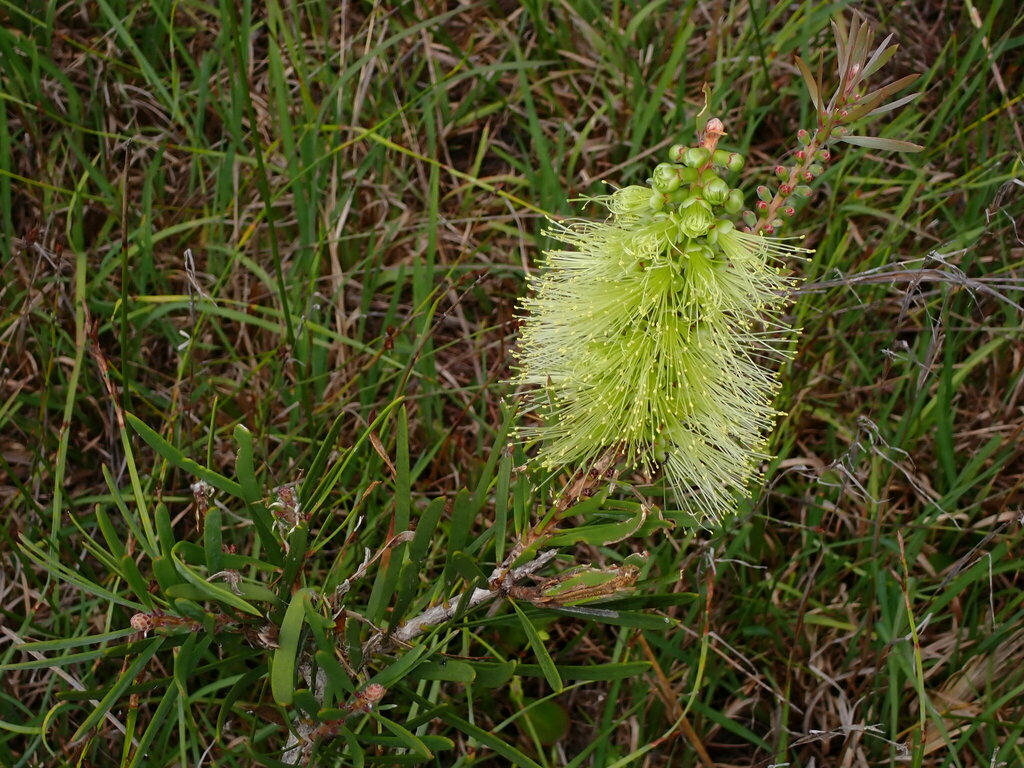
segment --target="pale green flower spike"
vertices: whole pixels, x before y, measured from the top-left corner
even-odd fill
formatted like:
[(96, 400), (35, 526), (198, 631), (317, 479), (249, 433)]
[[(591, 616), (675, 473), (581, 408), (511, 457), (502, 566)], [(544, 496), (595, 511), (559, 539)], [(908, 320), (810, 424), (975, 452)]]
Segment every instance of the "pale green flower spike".
[(810, 252), (781, 240), (738, 230), (730, 218), (742, 208), (742, 196), (719, 175), (742, 167), (742, 156), (715, 149), (723, 124), (709, 120), (698, 147), (672, 147), (669, 162), (655, 167), (649, 186), (630, 186), (591, 200), (606, 207), (612, 215), (604, 222), (577, 219), (552, 223), (546, 234), (567, 247), (546, 252), (542, 273), (529, 279), (534, 295), (521, 302), (525, 317), (518, 348), (518, 382), (538, 386), (527, 395), (529, 406), (543, 417), (543, 425), (522, 427), (520, 437), (542, 442), (538, 459), (546, 468), (587, 467), (608, 451), (616, 451), (630, 465), (651, 473), (660, 465), (679, 502), (688, 504), (703, 521), (717, 520), (734, 511), (736, 495), (745, 492), (758, 464), (765, 459), (764, 441), (778, 414), (771, 405), (778, 386), (776, 374), (765, 365), (787, 353), (794, 335), (781, 316), (792, 280), (784, 275), (783, 258)]

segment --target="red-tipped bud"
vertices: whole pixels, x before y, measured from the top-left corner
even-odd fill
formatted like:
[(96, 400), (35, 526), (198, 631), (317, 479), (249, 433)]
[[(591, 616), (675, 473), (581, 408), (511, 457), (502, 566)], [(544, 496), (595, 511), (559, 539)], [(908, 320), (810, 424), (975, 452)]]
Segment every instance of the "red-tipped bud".
[(797, 159), (801, 161), (805, 160), (806, 154), (803, 150), (798, 150), (795, 154)]
[(789, 184), (782, 184), (779, 188), (779, 193), (784, 196), (790, 195), (793, 191), (793, 187)]
[(781, 165), (777, 165), (774, 169), (775, 175), (779, 178), (785, 178), (788, 172), (786, 168)]
[(800, 129), (797, 134), (797, 137), (800, 143), (806, 146), (810, 143), (811, 138), (809, 132), (804, 129)]
[(768, 202), (772, 201), (772, 194), (768, 187), (764, 185), (759, 185), (756, 189), (756, 193), (758, 197), (761, 201)]
[(810, 182), (815, 178), (813, 173), (807, 171), (803, 173), (802, 177), (805, 181)]
[(773, 234), (775, 230), (775, 228), (770, 224), (769, 224), (762, 228), (762, 232), (765, 234)]
[(782, 209), (785, 216), (789, 217), (793, 217), (796, 213), (796, 209), (792, 206), (788, 206)]
[(840, 120), (846, 119), (849, 115), (849, 111), (845, 109), (841, 109), (838, 116)]
[(755, 226), (757, 221), (757, 217), (753, 211), (747, 210), (742, 213), (742, 219), (748, 228), (751, 228)]
[(817, 158), (823, 162), (828, 162), (831, 158), (831, 153), (827, 150), (822, 149), (817, 152)]
[(757, 210), (761, 211), (765, 211), (768, 207), (768, 203), (760, 199), (756, 204)]

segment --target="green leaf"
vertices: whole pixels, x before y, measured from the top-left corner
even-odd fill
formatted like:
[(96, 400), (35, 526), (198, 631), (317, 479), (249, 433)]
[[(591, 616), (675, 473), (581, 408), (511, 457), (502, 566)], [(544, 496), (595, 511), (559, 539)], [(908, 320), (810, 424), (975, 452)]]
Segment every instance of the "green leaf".
[(416, 666), (406, 678), (413, 680), (437, 680), (462, 683), (472, 683), (475, 679), (475, 671), (472, 665), (465, 662), (454, 660), (446, 660), (438, 661), (428, 660)]
[[(475, 677), (473, 682), (474, 686), (484, 688), (493, 688), (505, 686), (518, 669), (518, 662), (514, 659), (502, 662), (469, 662), (474, 671)], [(539, 676), (539, 667), (537, 667)]]
[(543, 641), (532, 622), (513, 599), (511, 603), (519, 618), (530, 645), (538, 661), (545, 678), (554, 691), (559, 692), (563, 690), (563, 684), (557, 668), (546, 648)]
[(201, 479), (215, 488), (238, 498), (243, 498), (242, 488), (239, 484), (214, 471), (200, 465), (169, 443), (161, 436), (137, 417), (130, 413), (125, 413), (126, 420), (151, 448), (173, 465), (185, 472)]
[[(624, 662), (592, 665), (559, 665), (559, 672), (566, 680), (585, 681), (607, 681), (636, 678), (645, 674), (651, 669), (651, 664), (647, 662)], [(543, 671), (539, 665), (525, 664), (519, 664), (516, 670), (516, 674), (526, 677), (536, 677), (543, 676)]]
[(426, 646), (417, 645), (403, 654), (394, 662), (377, 673), (368, 683), (377, 683), (389, 688), (404, 678), (417, 663), (427, 650)]
[(144, 667), (159, 649), (163, 642), (163, 638), (152, 638), (139, 654), (110, 686), (106, 694), (95, 708), (81, 724), (72, 737), (71, 741), (77, 741), (87, 733), (102, 719), (124, 692), (135, 680)]
[(890, 151), (909, 152), (918, 152), (924, 150), (923, 146), (904, 141), (877, 137), (873, 137), (850, 135), (838, 137), (838, 140), (849, 144), (863, 147)]
[(546, 609), (564, 615), (614, 626), (622, 626), (659, 631), (665, 631), (677, 625), (679, 621), (663, 616), (652, 614), (610, 610), (604, 609), (599, 604), (595, 606), (577, 607), (562, 606), (556, 607), (546, 606)]
[(426, 759), (433, 759), (433, 754), (422, 741), (407, 729), (382, 715), (378, 712), (371, 710), (371, 715), (387, 729), (393, 733), (405, 747), (417, 754)]
[(130, 556), (126, 554), (121, 557), (119, 562), (121, 574), (139, 600), (149, 608), (153, 608), (152, 601), (152, 596), (149, 591), (149, 583), (142, 575), (134, 559)]
[(339, 701), (355, 692), (355, 688), (348, 674), (335, 656), (319, 649), (315, 654), (315, 659), (318, 666), (324, 673), (326, 678), (325, 697), (324, 706), (330, 706), (330, 702)]
[(501, 458), (499, 466), (497, 482), (495, 493), (495, 509), (493, 526), (498, 533), (495, 540), (495, 559), (500, 562), (504, 559), (506, 537), (504, 533), (507, 529), (507, 519), (509, 496), (509, 490), (512, 466), (512, 456), (506, 452)]
[(286, 707), (292, 703), (295, 690), (294, 681), (297, 653), (305, 611), (303, 604), (313, 590), (304, 587), (294, 593), (285, 612), (279, 631), (278, 641), (280, 645), (275, 651), (271, 661), (271, 688), (275, 702)]
[(262, 497), (261, 489), (255, 473), (254, 450), (252, 434), (244, 425), (239, 424), (234, 427), (233, 435), (238, 447), (236, 458), (235, 469), (242, 493), (242, 499), (248, 503), (258, 502)]
[(475, 560), (464, 552), (456, 551), (450, 555), (449, 564), (452, 571), (462, 577), (467, 584), (478, 584), (486, 581), (487, 577), (477, 564)]
[(203, 521), (203, 535), (206, 567), (211, 574), (223, 571), (222, 512), (215, 504), (207, 510), (205, 519)]
[(185, 563), (180, 557), (180, 551), (185, 542), (180, 542), (172, 549), (172, 557), (178, 573), (205, 595), (206, 599), (216, 601), (231, 606), (251, 615), (263, 618), (263, 613), (229, 589), (209, 581)]
[(541, 768), (539, 764), (517, 749), (496, 736), (474, 725), (448, 710), (438, 711), (437, 717), (483, 745), (489, 748), (519, 768)]
[[(545, 543), (545, 547), (563, 547), (578, 543), (584, 543), (596, 546), (601, 546), (619, 542), (636, 535), (647, 522), (651, 510), (642, 504), (637, 504), (632, 517), (621, 522), (585, 525), (575, 527), (557, 532)], [(671, 527), (673, 524), (652, 516), (648, 533), (659, 527)]]
[(818, 112), (824, 112), (824, 106), (821, 101), (819, 86), (807, 65), (800, 56), (796, 56), (795, 59), (798, 69), (803, 77), (813, 104)]
[(335, 450), (341, 429), (348, 414), (344, 411), (336, 417), (327, 434), (320, 442), (317, 452), (309, 466), (305, 481), (301, 485), (299, 494), (301, 507), (310, 512), (314, 511), (311, 502), (315, 499), (325, 497), (330, 488), (323, 488), (325, 478), (323, 474), (328, 461)]
[(253, 439), (250, 431), (240, 424), (235, 427), (233, 434), (238, 447), (235, 466), (241, 490), (242, 497), (245, 502), (260, 541), (273, 561), (280, 562), (281, 548), (273, 533), (273, 520), (271, 515), (263, 501), (263, 493), (255, 472)]
[(88, 635), (80, 637), (62, 638), (52, 640), (28, 642), (15, 646), (16, 650), (27, 652), (41, 652), (80, 647), (84, 645), (91, 645), (120, 639), (134, 633), (135, 629), (127, 628), (125, 629), (94, 635)]

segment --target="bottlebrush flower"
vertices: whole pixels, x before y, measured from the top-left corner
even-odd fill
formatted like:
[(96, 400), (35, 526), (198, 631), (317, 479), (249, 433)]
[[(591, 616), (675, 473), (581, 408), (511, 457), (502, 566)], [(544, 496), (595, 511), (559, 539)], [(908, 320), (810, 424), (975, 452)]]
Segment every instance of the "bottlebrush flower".
[(770, 364), (786, 352), (794, 335), (781, 318), (791, 280), (784, 276), (783, 258), (809, 252), (788, 242), (738, 230), (729, 217), (743, 206), (741, 196), (718, 175), (743, 163), (735, 153), (714, 152), (722, 123), (712, 120), (698, 147), (673, 147), (669, 155), (680, 162), (659, 164), (648, 186), (630, 186), (591, 200), (611, 212), (606, 221), (578, 219), (551, 222), (546, 234), (565, 246), (546, 252), (542, 272), (529, 280), (534, 295), (522, 301), (524, 321), (516, 354), (518, 383), (536, 386), (526, 395), (528, 408), (541, 416), (541, 424), (520, 428), (521, 438), (540, 441), (539, 461), (547, 468), (586, 467), (610, 450), (631, 465), (651, 473), (660, 465), (675, 496), (706, 521), (720, 519), (734, 509), (736, 494), (744, 492), (764, 454), (763, 445), (777, 414), (771, 402), (779, 384)]

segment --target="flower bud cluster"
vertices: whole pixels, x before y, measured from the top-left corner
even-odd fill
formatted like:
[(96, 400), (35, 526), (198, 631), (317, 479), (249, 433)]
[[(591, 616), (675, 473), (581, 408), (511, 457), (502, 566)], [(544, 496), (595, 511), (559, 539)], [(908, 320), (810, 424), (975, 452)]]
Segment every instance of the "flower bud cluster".
[(795, 153), (796, 165), (776, 165), (773, 170), (774, 176), (781, 181), (776, 189), (763, 185), (757, 187), (757, 200), (753, 209), (742, 211), (741, 218), (747, 231), (757, 230), (761, 233), (770, 235), (778, 232), (795, 213), (795, 197), (809, 197), (812, 189), (807, 185), (824, 172), (824, 166), (832, 157), (828, 150), (810, 147), (814, 139), (808, 131), (800, 130), (796, 136), (801, 145), (810, 149), (800, 149)]

